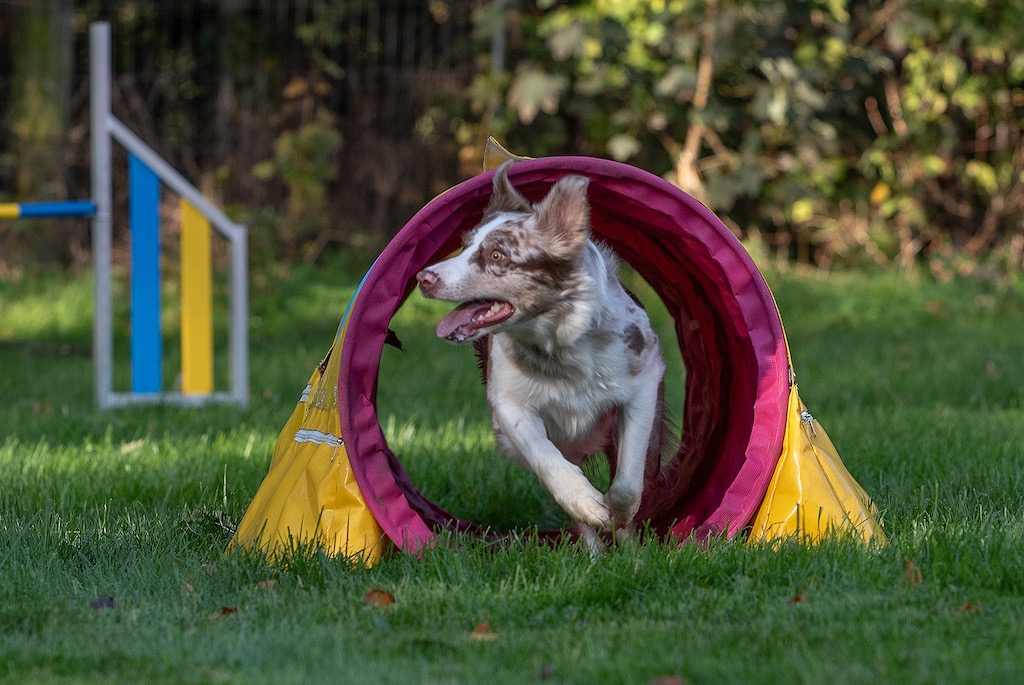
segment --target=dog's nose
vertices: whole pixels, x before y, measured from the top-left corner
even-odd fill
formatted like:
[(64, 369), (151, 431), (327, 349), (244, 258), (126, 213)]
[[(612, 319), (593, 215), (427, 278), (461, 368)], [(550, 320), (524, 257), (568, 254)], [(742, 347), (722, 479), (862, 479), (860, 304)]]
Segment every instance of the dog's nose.
[(417, 279), (421, 287), (427, 286), (425, 287), (433, 286), (438, 280), (438, 275), (434, 272), (425, 268), (417, 274)]

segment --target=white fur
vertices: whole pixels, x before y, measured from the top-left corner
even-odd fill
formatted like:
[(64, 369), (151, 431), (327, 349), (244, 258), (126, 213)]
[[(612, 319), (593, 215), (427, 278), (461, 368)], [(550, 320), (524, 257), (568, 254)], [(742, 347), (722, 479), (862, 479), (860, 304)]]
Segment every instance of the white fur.
[[(537, 204), (532, 212), (498, 212), (476, 229), (459, 255), (423, 270), (419, 276), (422, 290), (429, 297), (458, 302), (500, 300), (516, 307), (513, 317), (459, 340), (490, 336), (487, 393), (499, 446), (512, 460), (535, 473), (561, 507), (569, 514), (592, 554), (602, 548), (597, 530), (631, 531), (643, 491), (649, 442), (660, 427), (659, 386), (665, 369), (657, 339), (647, 317), (618, 281), (615, 255), (589, 240), (589, 222), (584, 222), (585, 243), (565, 279), (543, 285), (530, 278), (525, 251), (509, 250), (524, 262), (518, 272), (513, 258), (503, 271), (485, 263), (495, 235), (513, 236), (516, 247), (546, 245)], [(608, 415), (617, 419), (619, 449), (615, 476), (607, 493), (601, 493), (586, 478), (580, 466), (583, 457), (600, 449)], [(582, 192), (586, 212), (585, 179), (579, 189), (570, 182), (557, 184), (552, 193)], [(538, 300), (554, 304), (537, 308), (532, 303)], [(538, 363), (523, 363), (524, 356)]]

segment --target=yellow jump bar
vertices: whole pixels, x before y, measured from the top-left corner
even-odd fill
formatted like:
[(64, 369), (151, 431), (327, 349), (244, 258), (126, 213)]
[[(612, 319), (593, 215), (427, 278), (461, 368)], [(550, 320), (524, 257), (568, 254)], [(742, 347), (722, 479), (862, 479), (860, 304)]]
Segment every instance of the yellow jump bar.
[(213, 393), (213, 335), (211, 229), (207, 219), (185, 200), (181, 198), (181, 286), (182, 312), (181, 316), (182, 390), (183, 394), (202, 395)]

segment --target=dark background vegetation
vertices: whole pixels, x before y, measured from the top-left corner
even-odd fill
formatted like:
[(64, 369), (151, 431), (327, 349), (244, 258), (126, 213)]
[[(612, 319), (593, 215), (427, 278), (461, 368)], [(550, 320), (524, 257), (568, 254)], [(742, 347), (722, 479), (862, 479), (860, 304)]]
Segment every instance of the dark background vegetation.
[[(938, 279), (975, 271), (1015, 272), (1024, 260), (1024, 47), (1021, 0), (723, 1), (717, 0), (185, 0), (177, 3), (130, 0), (0, 0), (0, 201), (81, 198), (89, 195), (88, 86), (88, 24), (101, 19), (113, 23), (114, 113), (249, 228), (254, 267), (315, 259), (326, 250), (376, 250), (434, 195), (480, 170), (483, 142), (490, 133), (522, 155), (589, 154), (623, 160), (664, 176), (706, 202), (753, 248), (772, 258), (831, 265), (928, 266)], [(71, 221), (0, 222), (0, 276), (31, 264), (88, 264), (88, 225)], [(117, 192), (124, 197), (123, 166), (118, 166)]]

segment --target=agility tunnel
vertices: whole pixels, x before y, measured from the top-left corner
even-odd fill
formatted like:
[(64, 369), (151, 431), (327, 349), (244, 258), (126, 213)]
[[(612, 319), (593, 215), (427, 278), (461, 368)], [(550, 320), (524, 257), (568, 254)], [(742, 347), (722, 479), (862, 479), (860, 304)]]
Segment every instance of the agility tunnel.
[[(588, 157), (553, 157), (518, 162), (509, 169), (509, 179), (531, 203), (543, 197), (556, 180), (569, 173), (588, 176), (593, 236), (607, 244), (647, 281), (672, 315), (686, 379), (665, 378), (666, 384), (685, 382), (681, 445), (646, 498), (637, 519), (668, 540), (688, 541), (744, 535), (753, 543), (790, 539), (814, 542), (834, 533), (885, 542), (875, 505), (847, 471), (826, 434), (799, 399), (780, 314), (764, 278), (742, 245), (711, 211), (664, 179), (626, 164)], [(374, 562), (392, 546), (415, 553), (443, 529), (485, 533), (477, 523), (458, 519), (420, 494), (386, 441), (377, 414), (378, 368), (392, 317), (416, 285), (415, 273), (458, 249), (462, 234), (478, 224), (492, 191), (492, 170), (457, 185), (433, 200), (405, 225), (370, 268), (349, 304), (330, 352), (313, 374), (305, 393), (278, 439), (267, 476), (238, 527), (231, 546), (262, 549), (271, 555), (297, 544), (313, 543), (332, 553)]]

